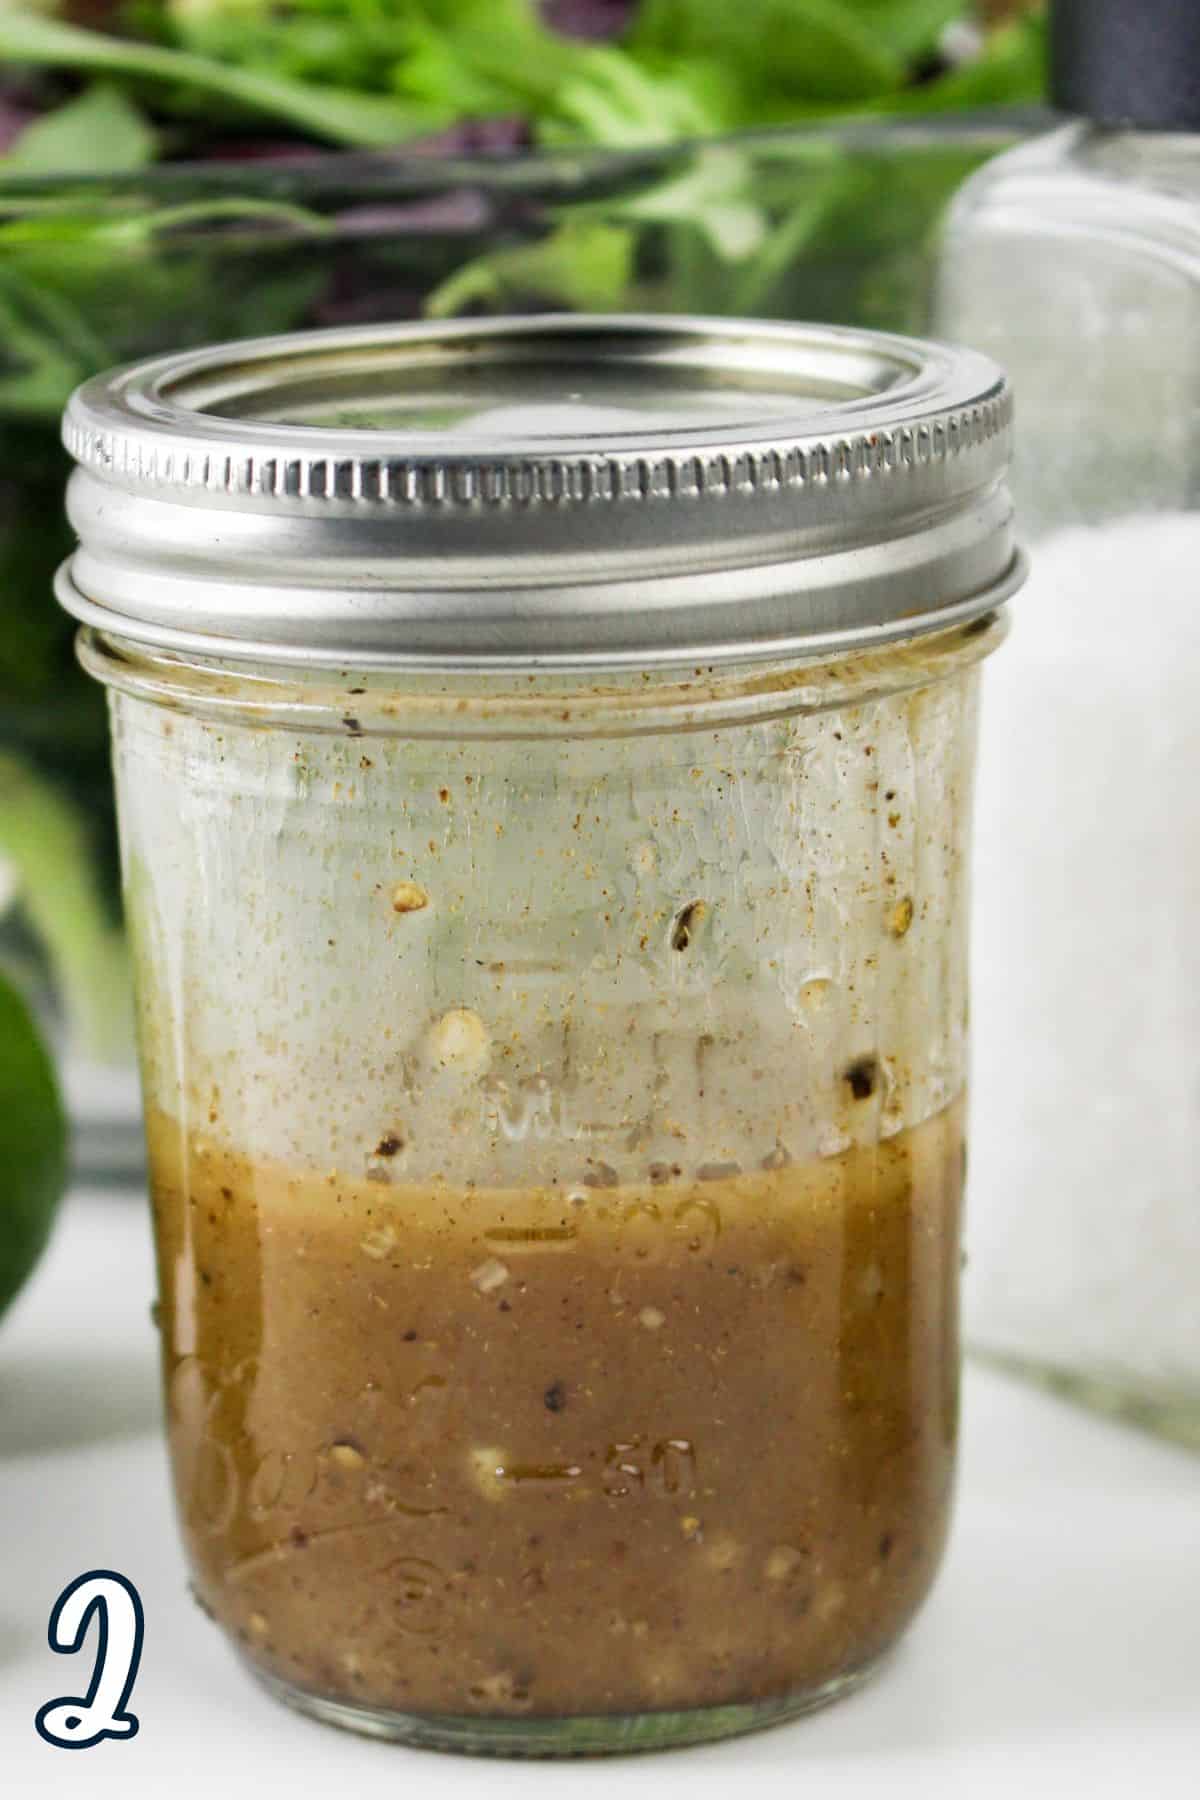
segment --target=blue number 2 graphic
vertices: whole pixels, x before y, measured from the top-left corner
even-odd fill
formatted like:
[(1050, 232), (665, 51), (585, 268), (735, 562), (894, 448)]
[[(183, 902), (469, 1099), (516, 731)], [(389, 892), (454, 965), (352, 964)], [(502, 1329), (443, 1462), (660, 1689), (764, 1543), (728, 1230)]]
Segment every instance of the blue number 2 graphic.
[(36, 1714), (35, 1727), (45, 1741), (62, 1749), (87, 1749), (107, 1738), (130, 1739), (138, 1732), (139, 1719), (126, 1709), (138, 1671), (144, 1635), (144, 1615), (139, 1593), (122, 1574), (100, 1568), (80, 1575), (60, 1593), (49, 1619), (48, 1639), (51, 1650), (67, 1655), (81, 1651), (93, 1616), (97, 1620), (98, 1636), (93, 1676), (85, 1698), (65, 1696), (48, 1702)]

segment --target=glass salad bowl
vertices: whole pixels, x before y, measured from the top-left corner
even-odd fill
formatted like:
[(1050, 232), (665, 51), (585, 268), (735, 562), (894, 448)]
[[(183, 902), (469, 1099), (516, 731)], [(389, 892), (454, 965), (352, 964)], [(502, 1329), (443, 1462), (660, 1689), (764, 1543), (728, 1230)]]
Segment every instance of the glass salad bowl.
[(332, 154), (299, 149), (279, 159), (164, 165), (122, 176), (0, 175), (0, 570), (7, 628), (0, 635), (0, 964), (36, 1006), (55, 1043), (75, 1126), (77, 1168), (91, 1177), (136, 1178), (143, 1161), (102, 697), (74, 665), (70, 625), (52, 602), (51, 575), (72, 544), (61, 506), (68, 461), (58, 442), (58, 418), (71, 389), (96, 371), (157, 351), (304, 327), (497, 311), (614, 310), (815, 319), (919, 333), (927, 327), (940, 216), (959, 183), (987, 157), (1015, 143), (1033, 119), (1001, 110), (972, 117), (784, 129), (627, 152), (521, 152)]

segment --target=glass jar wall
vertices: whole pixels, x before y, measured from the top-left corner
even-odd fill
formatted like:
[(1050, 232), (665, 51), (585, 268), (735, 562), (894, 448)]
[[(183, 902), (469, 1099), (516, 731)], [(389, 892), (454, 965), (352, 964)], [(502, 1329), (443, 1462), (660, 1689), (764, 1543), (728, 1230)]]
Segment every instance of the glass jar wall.
[(940, 644), (739, 681), (506, 689), (404, 691), (375, 677), (250, 693), (237, 676), (88, 654), (114, 685), (115, 746), (135, 942), (175, 1482), (199, 1596), (263, 1675), (302, 1704), (431, 1741), (568, 1747), (691, 1738), (806, 1707), (860, 1677), (895, 1638), (926, 1592), (944, 1544), (954, 1461), (965, 1038), (965, 871), (978, 658), (990, 637), (976, 633)]

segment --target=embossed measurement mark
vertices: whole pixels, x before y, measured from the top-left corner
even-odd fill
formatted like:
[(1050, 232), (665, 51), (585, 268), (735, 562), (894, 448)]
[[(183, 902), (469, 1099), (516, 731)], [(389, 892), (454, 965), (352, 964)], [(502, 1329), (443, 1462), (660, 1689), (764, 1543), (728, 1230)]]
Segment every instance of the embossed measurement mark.
[(569, 1245), (578, 1236), (575, 1226), (512, 1227), (498, 1226), (490, 1228), (484, 1233), (485, 1241), (492, 1245), (501, 1246), (511, 1249), (531, 1248), (538, 1249)]
[(696, 1481), (696, 1455), (692, 1440), (674, 1437), (655, 1441), (644, 1451), (639, 1436), (610, 1444), (606, 1453), (602, 1480), (606, 1493), (619, 1497), (641, 1492), (657, 1493), (663, 1497), (671, 1497), (694, 1490)]
[(573, 1481), (583, 1474), (582, 1466), (571, 1463), (514, 1463), (500, 1466), (496, 1469), (497, 1479), (518, 1485), (544, 1482), (557, 1483)]
[[(602, 1199), (604, 1188), (596, 1187), (567, 1194), (567, 1204), (580, 1209), (580, 1218), (608, 1228), (619, 1251), (642, 1260), (659, 1258), (671, 1250), (682, 1248), (694, 1255), (710, 1251), (720, 1237), (722, 1225), (720, 1210), (713, 1200), (689, 1195), (672, 1205), (646, 1198), (614, 1203)], [(518, 1226), (500, 1224), (488, 1227), (482, 1235), (489, 1247), (510, 1252), (570, 1249), (582, 1236), (580, 1225), (566, 1224)]]
[(683, 1248), (692, 1254), (701, 1254), (712, 1249), (720, 1235), (722, 1226), (721, 1214), (715, 1201), (690, 1195), (671, 1205), (648, 1199), (625, 1202), (614, 1220), (619, 1248), (642, 1259), (657, 1258), (669, 1250)]

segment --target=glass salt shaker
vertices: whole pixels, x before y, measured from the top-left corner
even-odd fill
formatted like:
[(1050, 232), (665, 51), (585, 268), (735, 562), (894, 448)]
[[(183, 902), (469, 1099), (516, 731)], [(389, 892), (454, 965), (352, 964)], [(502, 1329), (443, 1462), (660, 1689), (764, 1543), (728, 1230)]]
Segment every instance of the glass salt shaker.
[(67, 416), (78, 549), (60, 581), (89, 668), (109, 686), (159, 1262), (162, 1350), (175, 1488), (197, 1596), (263, 1683), (304, 1712), (378, 1736), (470, 1750), (564, 1753), (697, 1741), (793, 1716), (861, 1681), (905, 1627), (933, 1580), (947, 1528), (956, 1444), (958, 1268), (966, 1040), (966, 880), (979, 663), (1004, 632), (998, 609), (1021, 577), (1007, 489), (1009, 394), (986, 358), (869, 333), (696, 320), (543, 318), (313, 334), (167, 357), (82, 388)]
[(1200, 618), (1193, 593), (1200, 554), (1200, 10), (1189, 0), (1057, 0), (1051, 12), (1054, 97), (1072, 122), (989, 165), (965, 185), (950, 217), (941, 276), (938, 329), (1002, 359), (1021, 397), (1021, 435), (1013, 486), (1033, 553), (1033, 589), (984, 707), (973, 1000), (976, 1068), (967, 1317), (969, 1342), (1089, 1400), (1200, 1446), (1200, 1217), (1194, 1177), (1200, 1158), (1200, 943), (1194, 927), (1200, 868), (1195, 796), (1200, 770), (1194, 699), (1200, 682)]

